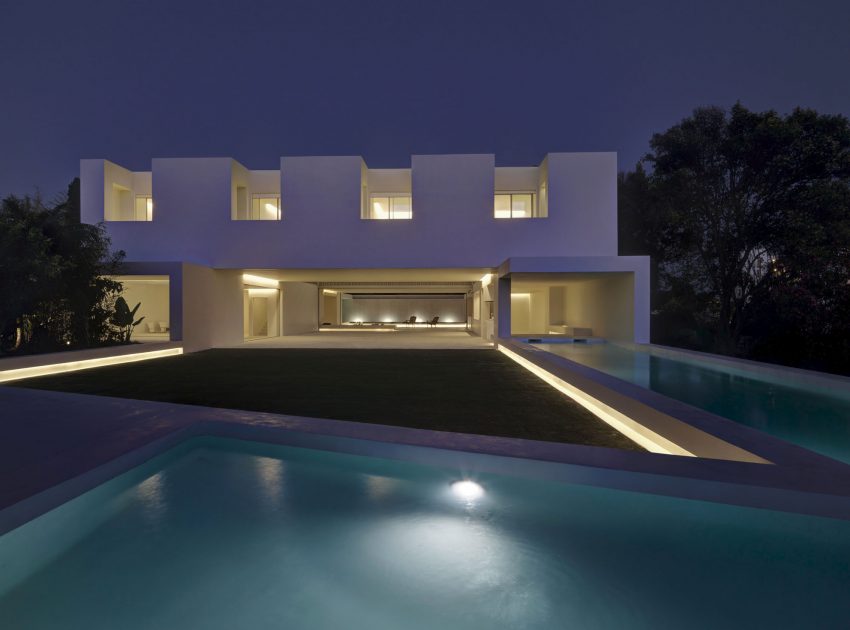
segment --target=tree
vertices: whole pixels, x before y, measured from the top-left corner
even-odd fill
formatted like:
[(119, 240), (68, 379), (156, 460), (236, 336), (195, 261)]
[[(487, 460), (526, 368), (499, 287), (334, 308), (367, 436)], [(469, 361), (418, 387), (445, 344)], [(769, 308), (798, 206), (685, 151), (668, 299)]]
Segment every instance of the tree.
[(637, 240), (640, 249), (658, 259), (660, 314), (668, 314), (684, 303), (694, 309), (692, 327), (709, 332), (706, 348), (725, 353), (750, 354), (763, 345), (768, 303), (781, 310), (772, 314), (772, 326), (789, 317), (797, 309), (802, 309), (819, 321), (807, 324), (814, 328), (835, 321), (837, 305), (845, 300), (850, 229), (850, 125), (845, 117), (819, 114), (811, 110), (797, 109), (785, 117), (772, 111), (755, 113), (736, 103), (729, 112), (717, 107), (698, 108), (692, 115), (665, 132), (652, 136), (649, 152), (634, 172), (620, 177), (621, 211), (630, 216), (620, 221), (627, 231), (621, 243), (632, 247)]
[(108, 276), (116, 275), (124, 252), (112, 253), (104, 227), (81, 224), (79, 220), (79, 183), (76, 179), (69, 187), (68, 194), (50, 206), (39, 197), (9, 197), (0, 202), (0, 332), (3, 350), (45, 351), (66, 347), (84, 347), (116, 341), (116, 334), (109, 321), (115, 296), (121, 291), (121, 284)]

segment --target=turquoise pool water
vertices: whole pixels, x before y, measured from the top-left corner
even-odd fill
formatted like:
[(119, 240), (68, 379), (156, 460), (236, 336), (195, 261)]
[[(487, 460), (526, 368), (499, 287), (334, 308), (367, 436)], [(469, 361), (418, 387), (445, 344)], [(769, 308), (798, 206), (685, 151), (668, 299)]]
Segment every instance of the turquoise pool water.
[(266, 629), (465, 629), (846, 627), (850, 609), (850, 526), (848, 522), (586, 487), (467, 472), (483, 486), (486, 495), (474, 501), (455, 496), (449, 484), (464, 475), (456, 470), (311, 450), (208, 440), (170, 461), (134, 471), (0, 538), (0, 574), (17, 576), (0, 591), (0, 627), (6, 629)]
[(662, 357), (612, 344), (557, 344), (533, 344), (550, 352), (667, 396), (760, 430), (826, 455), (850, 463), (850, 397), (830, 394), (828, 390), (785, 385), (725, 370), (721, 367), (691, 360), (683, 361)]

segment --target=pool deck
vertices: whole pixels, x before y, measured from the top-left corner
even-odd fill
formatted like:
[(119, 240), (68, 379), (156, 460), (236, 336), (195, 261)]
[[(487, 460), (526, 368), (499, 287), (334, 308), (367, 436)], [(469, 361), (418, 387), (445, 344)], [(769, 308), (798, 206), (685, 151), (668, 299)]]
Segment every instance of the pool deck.
[[(803, 450), (788, 444), (788, 459), (777, 465), (683, 457), (588, 446), (415, 429), (352, 422), (45, 391), (0, 386), (0, 535), (189, 438), (206, 435), (255, 440), (432, 464), (644, 492), (850, 519), (850, 466), (813, 454), (794, 463), (793, 456)], [(785, 443), (771, 438), (775, 450)]]

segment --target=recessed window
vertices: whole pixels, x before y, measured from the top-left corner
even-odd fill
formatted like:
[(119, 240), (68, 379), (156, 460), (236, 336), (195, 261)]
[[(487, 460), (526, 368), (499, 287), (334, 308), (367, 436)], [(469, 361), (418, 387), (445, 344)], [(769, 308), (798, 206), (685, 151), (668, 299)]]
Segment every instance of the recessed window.
[(135, 198), (135, 221), (152, 221), (153, 205), (153, 200), (151, 196), (141, 195), (137, 195)]
[(407, 219), (412, 219), (412, 200), (410, 195), (382, 194), (377, 194), (370, 197), (369, 212), (368, 219), (386, 220)]
[(274, 194), (256, 194), (252, 196), (252, 202), (251, 211), (249, 219), (254, 220), (280, 220), (281, 216), (281, 212), (280, 195)]
[(501, 219), (531, 218), (537, 216), (535, 201), (535, 194), (528, 192), (519, 192), (515, 193), (497, 193), (494, 198), (494, 218)]
[(131, 189), (117, 184), (112, 184), (112, 194), (105, 200), (104, 217), (105, 221), (152, 221), (153, 201), (150, 194), (142, 195), (135, 195)]

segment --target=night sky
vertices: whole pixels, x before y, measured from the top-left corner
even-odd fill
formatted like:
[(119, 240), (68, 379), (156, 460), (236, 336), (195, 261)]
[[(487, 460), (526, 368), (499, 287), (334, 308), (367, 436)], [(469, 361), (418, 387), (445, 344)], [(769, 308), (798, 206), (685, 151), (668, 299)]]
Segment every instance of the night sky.
[(134, 170), (149, 170), (152, 156), (232, 156), (250, 168), (277, 168), (280, 155), (362, 154), (371, 167), (406, 167), (413, 153), (495, 153), (498, 165), (533, 165), (549, 151), (613, 150), (619, 152), (620, 169), (630, 168), (646, 150), (651, 133), (666, 129), (700, 105), (730, 105), (740, 99), (746, 107), (787, 112), (798, 104), (830, 113), (850, 113), (850, 2), (635, 2), (570, 2), (362, 1), (264, 2), (207, 0), (51, 2), (0, 0), (0, 195), (32, 193), (37, 187), (47, 197), (57, 194), (77, 174), (79, 157), (107, 158)]

